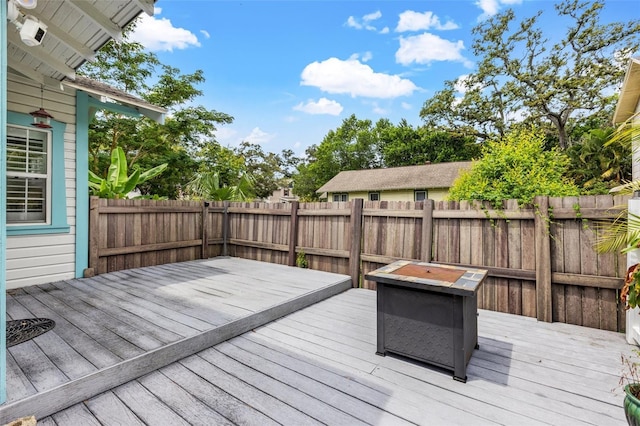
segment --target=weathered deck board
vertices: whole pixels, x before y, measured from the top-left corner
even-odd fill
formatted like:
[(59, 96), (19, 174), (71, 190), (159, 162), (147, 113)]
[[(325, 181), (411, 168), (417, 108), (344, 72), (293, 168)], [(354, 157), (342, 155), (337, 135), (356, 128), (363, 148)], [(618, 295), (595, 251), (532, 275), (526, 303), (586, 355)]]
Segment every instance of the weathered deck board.
[[(348, 276), (306, 270), (242, 259), (218, 258), (213, 260), (189, 262), (108, 274), (88, 279), (71, 280), (23, 289), (8, 297), (8, 318), (50, 317), (56, 321), (56, 328), (30, 341), (9, 349), (10, 358), (8, 377), (14, 383), (8, 383), (8, 403), (0, 407), (0, 423), (21, 417), (23, 412), (42, 417), (111, 389), (122, 402), (129, 393), (126, 387), (120, 390), (121, 385), (218, 343), (350, 288), (351, 282)], [(220, 424), (225, 420), (215, 409), (208, 407), (177, 387), (170, 393), (163, 387), (156, 386), (155, 391), (140, 397), (148, 399), (148, 404), (126, 405), (124, 412), (133, 410), (134, 418), (153, 423), (155, 416), (145, 417), (144, 410), (147, 405), (159, 404), (158, 413), (168, 409), (187, 423)], [(251, 290), (251, 282), (246, 280), (238, 285), (243, 270), (259, 270), (261, 286), (271, 291)], [(112, 421), (108, 410), (99, 408), (103, 403), (98, 400), (86, 405), (89, 411)], [(114, 406), (114, 415), (126, 417), (130, 414), (117, 414), (122, 406), (107, 398), (105, 404)], [(194, 279), (203, 291), (190, 291), (184, 283)], [(243, 299), (250, 308), (240, 308), (243, 304)], [(67, 415), (84, 415), (79, 411)]]
[[(395, 357), (375, 355), (375, 335), (354, 339), (366, 319), (371, 330), (375, 317), (375, 292), (354, 289), (341, 294), (203, 351), (126, 385), (131, 393), (126, 398), (144, 398), (146, 411), (140, 405), (130, 408), (132, 416), (156, 425), (151, 410), (179, 414), (178, 424), (185, 420), (194, 425), (214, 411), (223, 417), (220, 423), (263, 425), (275, 422), (285, 424), (355, 424), (359, 422), (380, 425), (424, 424), (621, 425), (625, 424), (621, 395), (608, 395), (617, 382), (617, 359), (610, 365), (607, 358), (618, 358), (620, 351), (628, 354), (634, 348), (625, 344), (620, 334), (595, 332), (591, 342), (584, 328), (577, 327), (573, 335), (567, 325), (540, 323), (506, 314), (479, 311), (480, 350), (475, 351), (468, 369), (468, 383), (452, 381), (451, 373)], [(560, 343), (574, 335), (580, 337), (570, 347), (574, 352), (589, 351), (600, 360), (589, 365), (589, 377), (570, 379), (579, 372), (580, 362), (554, 353)], [(339, 310), (343, 316), (342, 326), (332, 328), (322, 320), (322, 312), (328, 312), (326, 319), (337, 321)], [(531, 356), (528, 342), (536, 343), (540, 352)], [(526, 322), (526, 334), (518, 332)], [(352, 314), (358, 317), (358, 321), (348, 321)], [(350, 301), (357, 301), (354, 308), (350, 309)], [(99, 397), (86, 403), (87, 407), (94, 403)], [(607, 343), (599, 346), (601, 336)], [(102, 419), (103, 424), (117, 424)], [(170, 399), (184, 402), (175, 405)]]
[(55, 420), (58, 426), (81, 424), (243, 424), (256, 425), (285, 424), (365, 424), (388, 425), (419, 424), (620, 425), (626, 424), (622, 407), (622, 392), (616, 392), (621, 352), (629, 356), (635, 347), (627, 345), (621, 334), (558, 323), (539, 323), (535, 319), (481, 310), (478, 321), (480, 349), (474, 352), (467, 370), (468, 383), (455, 382), (450, 372), (392, 356), (376, 356), (376, 293), (368, 290), (352, 289), (225, 341), (53, 415), (43, 421)]

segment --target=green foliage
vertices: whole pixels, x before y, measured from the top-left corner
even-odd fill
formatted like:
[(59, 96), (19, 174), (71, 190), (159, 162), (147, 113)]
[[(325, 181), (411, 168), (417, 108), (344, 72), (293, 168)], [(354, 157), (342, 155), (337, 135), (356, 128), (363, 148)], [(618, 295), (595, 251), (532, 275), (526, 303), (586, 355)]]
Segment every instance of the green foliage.
[(306, 257), (306, 253), (302, 250), (297, 253), (296, 259), (296, 263), (297, 267), (302, 268), (308, 268), (308, 263)]
[[(596, 244), (596, 248), (600, 253), (620, 251), (624, 253), (640, 247), (640, 218), (634, 214), (629, 214), (625, 205), (621, 210), (619, 215), (613, 223), (601, 222), (598, 225), (598, 232)], [(606, 145), (620, 145), (629, 148), (640, 140), (640, 129), (638, 125), (633, 122), (639, 117), (637, 113), (618, 127), (607, 142)], [(628, 195), (640, 190), (640, 180), (635, 180), (621, 185), (618, 194), (623, 195)]]
[(433, 163), (459, 161), (466, 161), (480, 156), (480, 146), (473, 138), (442, 131), (436, 131), (423, 127), (413, 128), (404, 119), (396, 126), (391, 125), (387, 120), (380, 120), (375, 127), (380, 139), (379, 145), (383, 162), (385, 167), (393, 167), (425, 164), (429, 162)]
[(179, 69), (161, 63), (155, 54), (147, 52), (141, 44), (127, 40), (126, 35), (122, 41), (111, 41), (98, 52), (96, 61), (85, 63), (78, 72), (136, 95), (152, 103), (167, 108), (170, 112), (162, 125), (146, 118), (132, 117), (106, 111), (98, 113), (90, 124), (89, 137), (90, 169), (96, 176), (106, 173), (110, 163), (110, 153), (117, 147), (123, 147), (129, 167), (151, 168), (167, 163), (169, 169), (160, 180), (149, 181), (139, 186), (143, 194), (157, 194), (171, 198), (178, 198), (183, 195), (187, 184), (193, 179), (203, 160), (199, 155), (209, 144), (216, 144), (215, 131), (218, 125), (233, 122), (232, 116), (195, 104), (196, 98), (203, 94), (197, 86), (205, 82), (201, 69), (189, 74), (182, 74)]
[(266, 198), (272, 195), (274, 191), (280, 187), (284, 187), (287, 174), (290, 178), (290, 173), (287, 169), (297, 162), (292, 151), (288, 150), (283, 151), (282, 155), (268, 152), (264, 152), (261, 146), (257, 144), (252, 144), (245, 141), (240, 144), (235, 150), (237, 156), (242, 159), (247, 172), (254, 178), (254, 191), (257, 198)]
[(581, 193), (598, 194), (606, 194), (612, 188), (631, 178), (631, 152), (629, 148), (619, 143), (607, 144), (616, 129), (608, 127), (592, 129), (583, 134), (580, 142), (570, 147), (566, 152), (570, 159), (569, 175), (581, 189)]
[(215, 201), (251, 201), (254, 197), (254, 179), (248, 174), (244, 173), (239, 176), (233, 184), (224, 184), (221, 180), (220, 174), (216, 171), (210, 172), (203, 172), (196, 174), (196, 176), (187, 186), (187, 190), (189, 194), (196, 198)]
[(374, 131), (370, 120), (359, 120), (354, 114), (343, 120), (342, 124), (338, 129), (329, 131), (319, 146), (313, 145), (306, 150), (307, 156), (307, 163), (298, 167), (298, 172), (294, 177), (294, 193), (305, 200), (317, 200), (318, 196), (315, 191), (341, 171), (346, 170), (356, 170), (381, 167), (381, 163), (378, 148), (378, 138)]
[(144, 172), (137, 169), (129, 176), (126, 157), (122, 148), (118, 147), (111, 152), (111, 163), (106, 178), (102, 178), (89, 170), (89, 187), (92, 195), (96, 195), (102, 198), (126, 198), (130, 192), (134, 190), (136, 186), (162, 173), (167, 167), (166, 163), (155, 167)]
[(545, 122), (551, 125), (560, 148), (565, 149), (573, 143), (570, 139), (572, 119), (580, 116), (599, 115), (614, 105), (617, 97), (604, 95), (618, 87), (624, 75), (624, 68), (619, 66), (619, 60), (628, 58), (640, 49), (640, 21), (616, 22), (603, 24), (598, 21), (605, 2), (593, 1), (564, 0), (555, 6), (555, 12), (564, 22), (560, 25), (567, 30), (561, 40), (553, 40), (542, 31), (539, 21), (543, 11), (518, 21), (513, 10), (509, 9), (484, 21), (474, 28), (473, 54), (479, 59), (476, 71), (461, 79), (447, 82), (444, 89), (426, 101), (420, 115), (428, 126), (437, 126), (470, 134), (483, 139), (501, 137), (516, 123), (522, 122), (539, 125)]
[(469, 160), (478, 156), (481, 148), (472, 138), (448, 132), (436, 131), (423, 127), (414, 128), (403, 119), (396, 127), (388, 119), (381, 119), (374, 126), (370, 120), (359, 120), (354, 114), (343, 121), (340, 127), (329, 132), (320, 145), (311, 145), (306, 152), (306, 161), (300, 162), (294, 175), (294, 192), (304, 201), (313, 201), (319, 199), (316, 190), (340, 172), (347, 170), (356, 170), (385, 167), (393, 167), (431, 163)]
[(474, 163), (471, 170), (462, 173), (448, 193), (451, 200), (482, 200), (489, 201), (496, 207), (502, 206), (503, 199), (516, 199), (522, 204), (531, 203), (536, 195), (556, 196), (569, 196), (578, 194), (578, 188), (564, 175), (569, 159), (563, 154), (554, 149), (549, 151), (544, 150), (544, 136), (538, 129), (530, 128), (509, 132), (503, 139), (489, 141), (484, 144), (481, 159)]

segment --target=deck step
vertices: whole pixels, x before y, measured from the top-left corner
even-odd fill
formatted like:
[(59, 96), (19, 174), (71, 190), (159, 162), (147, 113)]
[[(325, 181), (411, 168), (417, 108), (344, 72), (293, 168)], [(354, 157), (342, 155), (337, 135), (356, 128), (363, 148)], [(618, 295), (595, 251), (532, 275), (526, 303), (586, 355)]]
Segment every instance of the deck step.
[(38, 419), (43, 418), (161, 368), (232, 338), (352, 288), (351, 279), (346, 277), (344, 280), (337, 282), (285, 301), (262, 310), (231, 321), (222, 325), (171, 343), (133, 358), (129, 359), (53, 388), (0, 407), (0, 425), (21, 417), (34, 415)]

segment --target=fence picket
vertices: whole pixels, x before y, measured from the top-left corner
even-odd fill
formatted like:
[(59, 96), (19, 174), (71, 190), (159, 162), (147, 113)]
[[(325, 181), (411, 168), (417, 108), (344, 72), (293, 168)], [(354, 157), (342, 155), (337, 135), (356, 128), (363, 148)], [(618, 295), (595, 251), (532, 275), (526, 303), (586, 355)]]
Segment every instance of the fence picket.
[[(554, 214), (550, 221), (539, 214), (534, 207), (520, 208), (515, 200), (506, 200), (502, 211), (494, 211), (490, 205), (477, 202), (364, 202), (358, 210), (357, 202), (275, 204), (210, 202), (208, 207), (195, 201), (109, 200), (91, 199), (89, 263), (87, 274), (194, 259), (225, 254), (294, 266), (298, 251), (305, 250), (308, 267), (350, 275), (365, 288), (375, 288), (375, 284), (362, 279), (365, 273), (398, 259), (425, 260), (490, 268), (490, 275), (478, 293), (479, 307), (549, 320), (574, 323), (610, 330), (624, 330), (624, 315), (617, 303), (617, 286), (625, 270), (624, 257), (616, 254), (597, 254), (593, 248), (594, 236), (591, 219), (612, 218), (616, 213), (606, 213), (606, 209), (627, 200), (620, 197), (598, 196), (590, 197), (543, 198)], [(540, 287), (540, 276), (549, 288)]]

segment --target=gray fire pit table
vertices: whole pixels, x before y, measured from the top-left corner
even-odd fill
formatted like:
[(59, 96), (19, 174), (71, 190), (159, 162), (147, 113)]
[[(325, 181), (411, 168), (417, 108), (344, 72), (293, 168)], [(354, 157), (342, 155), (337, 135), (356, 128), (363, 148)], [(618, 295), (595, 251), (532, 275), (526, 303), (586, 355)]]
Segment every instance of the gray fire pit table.
[(477, 321), (477, 291), (487, 275), (487, 270), (464, 268), (420, 262), (398, 261), (364, 275), (367, 279), (377, 282), (377, 354), (384, 355), (392, 353), (408, 357), (453, 371), (453, 379), (466, 383), (466, 368), (474, 349), (478, 348)]

